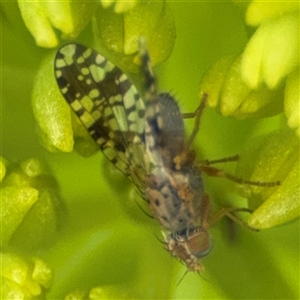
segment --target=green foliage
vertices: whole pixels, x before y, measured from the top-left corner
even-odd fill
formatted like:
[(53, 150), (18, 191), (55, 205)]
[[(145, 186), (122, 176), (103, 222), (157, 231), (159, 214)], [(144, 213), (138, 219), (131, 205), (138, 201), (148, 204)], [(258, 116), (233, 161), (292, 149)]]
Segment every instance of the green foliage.
[(45, 169), (37, 159), (29, 159), (22, 162), (18, 165), (8, 164), (6, 174), (2, 181), (1, 192), (1, 247), (13, 246), (21, 250), (26, 250), (44, 246), (48, 243), (51, 238), (56, 231), (58, 225), (59, 211), (62, 212), (58, 198), (58, 187), (55, 180)]
[[(0, 162), (2, 185), (1, 213), (2, 231), (2, 299), (114, 299), (118, 298), (145, 299), (295, 299), (299, 298), (299, 221), (290, 222), (297, 217), (299, 201), (299, 111), (299, 80), (298, 61), (295, 57), (298, 36), (292, 35), (298, 20), (295, 7), (286, 2), (274, 5), (253, 1), (248, 8), (244, 3), (247, 23), (259, 27), (249, 39), (244, 21), (237, 7), (228, 2), (144, 2), (104, 1), (106, 8), (95, 1), (80, 2), (76, 1), (30, 3), (19, 0), (19, 8), (15, 2), (5, 2), (1, 4), (3, 42), (2, 47), (3, 66), (2, 105), (2, 153), (8, 160), (23, 161), (16, 165), (3, 158)], [(254, 212), (250, 217), (249, 224), (258, 228), (274, 227), (256, 234), (238, 228), (234, 239), (229, 238), (236, 228), (221, 221), (212, 231), (214, 246), (211, 253), (203, 263), (205, 271), (200, 278), (197, 274), (187, 273), (178, 287), (176, 286), (186, 270), (163, 250), (158, 226), (141, 212), (136, 202), (147, 212), (147, 206), (133, 193), (131, 185), (99, 155), (85, 159), (75, 153), (69, 154), (73, 146), (73, 131), (76, 151), (86, 156), (96, 152), (95, 146), (80, 124), (70, 113), (55, 84), (53, 70), (54, 51), (50, 52), (35, 45), (52, 48), (60, 44), (56, 29), (62, 32), (61, 39), (75, 40), (97, 49), (128, 72), (137, 71), (136, 55), (138, 35), (146, 35), (151, 56), (155, 64), (168, 60), (156, 70), (161, 89), (174, 92), (183, 112), (193, 112), (199, 103), (198, 94), (204, 91), (209, 94), (209, 105), (218, 109), (207, 108), (201, 121), (200, 132), (194, 144), (199, 159), (215, 159), (239, 153), (241, 157), (236, 174), (248, 180), (271, 181), (280, 180), (281, 186), (269, 189), (243, 186), (236, 190), (233, 184), (223, 179), (204, 178), (206, 189), (216, 209), (229, 204), (242, 207), (247, 205), (246, 198)], [(271, 47), (277, 34), (278, 29), (286, 45)], [(43, 157), (53, 172), (46, 171), (38, 159), (24, 159), (28, 157)], [(59, 183), (67, 214), (60, 203), (56, 181), (53, 174)], [(276, 63), (286, 48), (290, 56), (280, 64)], [(261, 37), (270, 36), (268, 48), (262, 48)], [(191, 130), (193, 122), (187, 121), (187, 132)], [(271, 51), (272, 55), (266, 61), (262, 59)], [(39, 140), (35, 128), (39, 126)], [(205, 74), (199, 88), (200, 77)], [(286, 127), (286, 123), (298, 134)]]
[(253, 181), (256, 181), (263, 177), (270, 182), (280, 180), (280, 186), (272, 188), (266, 188), (250, 186), (244, 186), (242, 195), (248, 198), (250, 208), (256, 209), (249, 219), (249, 225), (255, 228), (262, 229), (269, 228), (293, 220), (299, 216), (300, 210), (300, 203), (298, 200), (300, 196), (299, 183), (299, 140), (289, 128), (284, 128), (273, 133), (255, 140), (248, 147), (244, 154), (244, 158), (238, 163), (238, 173), (240, 176), (251, 169), (249, 178)]
[(1, 299), (40, 299), (45, 296), (44, 293), (45, 289), (50, 287), (52, 279), (52, 273), (48, 266), (40, 258), (29, 256), (23, 257), (14, 253), (1, 253), (0, 257), (1, 261)]

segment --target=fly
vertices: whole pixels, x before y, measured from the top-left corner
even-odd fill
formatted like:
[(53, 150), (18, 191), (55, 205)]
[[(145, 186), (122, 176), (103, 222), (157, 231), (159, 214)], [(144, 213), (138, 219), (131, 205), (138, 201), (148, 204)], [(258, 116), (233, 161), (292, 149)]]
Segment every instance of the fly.
[[(175, 99), (169, 93), (158, 93), (156, 87), (156, 81), (152, 71), (149, 55), (146, 49), (144, 41), (140, 39), (139, 54), (143, 79), (143, 90), (141, 94), (127, 76), (117, 67), (95, 50), (76, 43), (67, 44), (57, 51), (55, 62), (55, 75), (58, 86), (63, 96), (106, 157), (127, 177), (133, 182), (139, 195), (147, 202), (154, 217), (158, 222), (162, 229), (166, 249), (175, 257), (185, 264), (189, 271), (202, 271), (203, 267), (198, 260), (208, 255), (211, 249), (211, 238), (209, 234), (209, 229), (217, 220), (226, 215), (240, 224), (240, 221), (233, 212), (250, 210), (232, 208), (222, 209), (212, 216), (209, 196), (205, 192), (202, 177), (203, 172), (211, 176), (224, 177), (239, 183), (244, 183), (262, 186), (277, 186), (278, 182), (265, 183), (244, 181), (210, 165), (215, 163), (238, 160), (237, 156), (215, 161), (197, 162), (195, 154), (191, 149), (191, 145), (194, 140), (199, 129), (201, 115), (206, 104), (207, 94), (203, 95), (201, 103), (194, 114), (181, 114), (179, 107)], [(185, 139), (183, 119), (195, 117), (195, 127), (189, 139)]]

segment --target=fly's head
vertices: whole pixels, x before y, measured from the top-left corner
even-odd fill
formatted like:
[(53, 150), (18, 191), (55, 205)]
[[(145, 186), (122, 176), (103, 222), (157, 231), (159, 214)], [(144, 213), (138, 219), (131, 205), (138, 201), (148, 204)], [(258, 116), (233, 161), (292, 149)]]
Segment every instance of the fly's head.
[(169, 234), (168, 235), (164, 234), (165, 238), (165, 242), (167, 251), (171, 253), (175, 257), (185, 264), (189, 271), (193, 271), (202, 272), (205, 268), (199, 263), (199, 259), (200, 259), (206, 256), (210, 253), (212, 246), (211, 238), (207, 230), (200, 226), (192, 228)]

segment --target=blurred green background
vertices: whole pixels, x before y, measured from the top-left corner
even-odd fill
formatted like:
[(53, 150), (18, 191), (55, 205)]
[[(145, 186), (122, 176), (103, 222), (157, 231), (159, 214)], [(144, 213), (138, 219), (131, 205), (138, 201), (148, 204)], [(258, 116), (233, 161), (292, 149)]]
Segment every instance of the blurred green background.
[[(78, 289), (87, 291), (94, 286), (103, 286), (108, 298), (164, 299), (299, 299), (299, 221), (258, 233), (254, 233), (237, 227), (234, 241), (230, 237), (230, 224), (223, 219), (212, 230), (214, 245), (211, 253), (203, 262), (206, 271), (200, 276), (193, 273), (187, 273), (178, 287), (177, 284), (185, 272), (185, 268), (163, 249), (162, 238), (158, 225), (141, 211), (135, 202), (140, 201), (133, 191), (132, 185), (108, 163), (100, 152), (89, 158), (83, 158), (77, 153), (49, 153), (40, 145), (31, 106), (31, 96), (35, 75), (42, 59), (52, 51), (37, 47), (23, 23), (16, 3), (5, 4), (6, 16), (2, 14), (2, 42), (1, 129), (2, 155), (13, 162), (30, 157), (36, 157), (47, 163), (60, 185), (61, 197), (65, 203), (67, 214), (52, 247), (34, 252), (45, 260), (54, 271), (54, 281), (47, 299), (62, 299), (70, 292)], [(240, 10), (230, 1), (219, 2), (170, 2), (176, 26), (177, 36), (173, 53), (167, 61), (156, 68), (160, 89), (175, 94), (184, 113), (194, 111), (199, 102), (198, 96), (200, 79), (206, 70), (222, 56), (242, 52), (248, 38)], [(195, 147), (199, 153), (199, 158), (215, 159), (240, 153), (249, 136), (259, 128), (266, 126), (276, 129), (281, 121), (282, 116), (261, 120), (239, 121), (221, 116), (212, 109), (207, 108), (201, 122), (201, 127)], [(236, 195), (233, 184), (222, 179), (204, 178), (207, 190), (216, 208), (233, 201), (242, 207), (247, 202)], [(191, 130), (194, 121), (187, 121), (187, 130)]]

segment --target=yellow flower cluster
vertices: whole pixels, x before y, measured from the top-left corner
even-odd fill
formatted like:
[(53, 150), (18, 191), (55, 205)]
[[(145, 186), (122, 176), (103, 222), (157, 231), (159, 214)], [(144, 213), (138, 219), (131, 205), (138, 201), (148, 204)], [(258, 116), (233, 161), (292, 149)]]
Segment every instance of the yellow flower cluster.
[(30, 250), (47, 244), (56, 231), (58, 224), (58, 217), (59, 207), (57, 191), (58, 187), (55, 180), (45, 169), (41, 162), (36, 159), (29, 159), (25, 160), (18, 165), (12, 164), (1, 158), (1, 163), (2, 175), (5, 174), (2, 179), (1, 186), (1, 212), (0, 216), (1, 234), (0, 245), (4, 248), (10, 246), (19, 248), (21, 250)]
[(217, 62), (204, 77), (201, 86), (201, 92), (209, 93), (209, 106), (214, 107), (218, 106), (221, 113), (225, 116), (231, 116), (241, 119), (257, 117), (267, 117), (279, 114), (284, 111), (288, 120), (288, 125), (300, 134), (299, 89), (299, 2), (270, 2), (252, 1), (246, 11), (246, 23), (251, 26), (258, 26), (241, 55), (237, 57), (226, 57)]
[(2, 277), (1, 284), (2, 282), (1, 291), (1, 299), (43, 299), (45, 289), (50, 287), (52, 279), (52, 272), (44, 261), (36, 257), (30, 257), (26, 254), (26, 258), (16, 254), (10, 253), (0, 253), (2, 271), (1, 273)]
[(35, 39), (37, 45), (42, 47), (51, 48), (58, 46), (59, 41), (55, 32), (55, 29), (61, 30), (63, 39), (78, 37), (77, 36), (85, 27), (89, 22), (94, 12), (99, 4), (97, 1), (89, 1), (85, 2), (69, 0), (65, 1), (36, 1), (28, 3), (26, 0), (19, 0), (18, 3), (24, 23)]
[(284, 92), (284, 111), (288, 119), (288, 125), (296, 130), (300, 136), (299, 85), (299, 1), (269, 2), (253, 1), (248, 7), (246, 15), (246, 23), (252, 26), (258, 26), (257, 30), (250, 40), (243, 54), (241, 65), (241, 73), (244, 80), (250, 88), (256, 89), (264, 82), (269, 89), (273, 90), (285, 83)]

